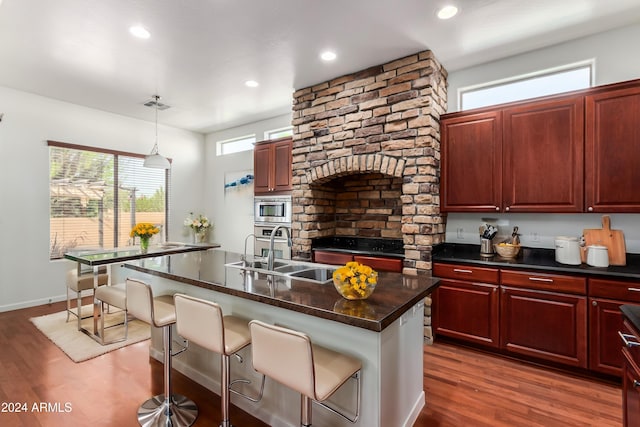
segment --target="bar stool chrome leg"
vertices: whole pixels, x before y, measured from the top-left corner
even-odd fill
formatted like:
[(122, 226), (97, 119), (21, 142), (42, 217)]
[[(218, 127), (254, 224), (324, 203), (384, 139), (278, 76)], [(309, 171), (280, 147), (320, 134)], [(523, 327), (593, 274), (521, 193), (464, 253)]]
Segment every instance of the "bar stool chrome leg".
[(172, 394), (171, 375), (171, 325), (167, 325), (163, 327), (164, 371), (164, 393), (153, 397), (142, 404), (138, 410), (138, 420), (141, 426), (146, 427), (176, 427), (189, 426), (194, 423), (198, 413), (196, 404), (193, 401), (182, 395)]

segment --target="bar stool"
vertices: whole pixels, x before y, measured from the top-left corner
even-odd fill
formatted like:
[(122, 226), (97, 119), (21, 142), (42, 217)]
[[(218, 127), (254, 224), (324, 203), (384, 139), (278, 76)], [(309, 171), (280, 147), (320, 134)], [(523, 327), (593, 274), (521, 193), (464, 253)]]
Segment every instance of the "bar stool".
[[(88, 290), (93, 289), (94, 285), (94, 276), (92, 271), (84, 271), (78, 274), (78, 267), (73, 268), (68, 270), (66, 276), (67, 311), (67, 317), (66, 321), (68, 322), (71, 314), (78, 317), (78, 327), (80, 327), (80, 319), (91, 317), (90, 316), (82, 317), (81, 312), (82, 303), (81, 300), (81, 292)], [(106, 267), (100, 267), (98, 273), (98, 286), (108, 285), (109, 275), (107, 272)], [(71, 297), (70, 292), (74, 292), (76, 301), (76, 312), (73, 311), (71, 305)]]
[[(313, 401), (352, 423), (358, 421), (361, 398), (361, 361), (353, 357), (313, 344), (306, 334), (255, 320), (249, 322), (252, 344), (252, 357), (254, 369), (288, 387), (301, 393), (301, 413), (300, 420), (301, 426), (311, 426), (312, 414), (311, 405)], [(354, 417), (349, 417), (324, 403), (338, 388), (350, 378), (355, 378), (357, 382), (357, 406)]]
[(141, 426), (171, 426), (175, 427), (193, 425), (198, 413), (196, 404), (184, 396), (172, 393), (171, 378), (171, 329), (176, 320), (176, 315), (172, 295), (166, 295), (154, 297), (151, 287), (145, 283), (134, 279), (126, 278), (126, 298), (128, 311), (137, 318), (163, 330), (164, 370), (164, 394), (154, 396), (143, 403), (138, 410), (138, 420)]
[[(128, 317), (126, 301), (126, 287), (125, 283), (121, 283), (114, 285), (100, 286), (95, 291), (95, 297), (99, 302), (99, 313), (100, 325), (99, 332), (100, 344), (106, 345), (127, 340), (128, 334)], [(105, 341), (105, 330), (104, 321), (105, 313), (104, 306), (105, 304), (116, 307), (122, 310), (124, 315), (123, 322), (107, 327), (106, 329), (124, 325), (124, 335), (122, 338), (114, 339), (110, 341)]]
[[(249, 345), (251, 341), (248, 320), (232, 315), (223, 316), (222, 308), (216, 303), (182, 294), (175, 294), (174, 299), (176, 314), (176, 327), (179, 334), (184, 338), (206, 349), (221, 355), (221, 405), (222, 419), (219, 427), (230, 427), (229, 413), (230, 391), (240, 395), (251, 400), (256, 401), (248, 396), (231, 389), (230, 372), (230, 356)], [(236, 381), (249, 382), (243, 380)]]

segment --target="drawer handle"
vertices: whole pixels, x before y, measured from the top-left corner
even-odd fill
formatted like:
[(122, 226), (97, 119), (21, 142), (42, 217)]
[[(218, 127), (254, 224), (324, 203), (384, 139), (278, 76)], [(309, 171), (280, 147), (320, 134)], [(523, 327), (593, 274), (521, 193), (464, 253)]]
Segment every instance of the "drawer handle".
[[(635, 341), (635, 337), (634, 335), (628, 334), (623, 334), (622, 332), (618, 331), (618, 333), (621, 338), (623, 342), (625, 347), (630, 348), (634, 347), (635, 346), (640, 346), (640, 342)], [(630, 341), (633, 339), (634, 341)]]
[(454, 268), (454, 270), (453, 271), (457, 273), (465, 273), (470, 274), (474, 272), (472, 270), (460, 269)]
[(628, 288), (628, 291), (635, 292), (640, 292), (640, 288)]
[(545, 278), (533, 277), (529, 277), (529, 280), (532, 281), (547, 282), (552, 283), (553, 281), (553, 279)]
[(640, 381), (634, 379), (633, 382), (633, 387), (635, 387), (636, 388), (640, 386)]

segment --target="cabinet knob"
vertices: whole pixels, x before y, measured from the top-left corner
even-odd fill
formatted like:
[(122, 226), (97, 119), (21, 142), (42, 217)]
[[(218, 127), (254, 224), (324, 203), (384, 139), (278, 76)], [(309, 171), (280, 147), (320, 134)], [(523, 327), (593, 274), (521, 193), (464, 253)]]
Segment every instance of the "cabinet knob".
[(590, 206), (590, 208), (589, 206), (587, 210), (590, 212), (592, 212), (594, 210), (593, 207)]
[(599, 305), (598, 304), (597, 301), (592, 301), (592, 305), (595, 306)]
[(640, 381), (634, 379), (633, 382), (633, 387), (635, 387), (636, 388), (640, 386)]
[(506, 207), (505, 210), (505, 211), (509, 212), (507, 211), (510, 211), (510, 207)]
[(500, 211), (500, 208), (498, 207), (495, 208), (496, 211)]

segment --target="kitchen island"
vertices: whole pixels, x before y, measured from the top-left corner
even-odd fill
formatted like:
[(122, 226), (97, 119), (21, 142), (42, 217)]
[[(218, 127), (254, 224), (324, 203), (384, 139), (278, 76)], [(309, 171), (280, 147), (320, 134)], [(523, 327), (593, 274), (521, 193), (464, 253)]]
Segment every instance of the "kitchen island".
[[(178, 254), (129, 262), (118, 273), (123, 277), (135, 277), (150, 283), (156, 293), (179, 292), (215, 301), (221, 305), (225, 313), (277, 324), (307, 333), (315, 343), (359, 358), (363, 363), (361, 411), (357, 426), (411, 426), (425, 403), (423, 387), (423, 300), (437, 285), (438, 280), (429, 276), (407, 276), (397, 273), (380, 272), (377, 289), (366, 301), (347, 301), (338, 294), (332, 283), (316, 283), (289, 277), (245, 272), (225, 265), (242, 260), (240, 255), (219, 250), (205, 252)], [(232, 394), (232, 403), (272, 426), (297, 426), (299, 422), (299, 394), (268, 379), (263, 398), (258, 404)], [(188, 351), (173, 359), (175, 368), (211, 390), (219, 392), (219, 356), (192, 345)], [(260, 378), (251, 367), (249, 348), (240, 353), (244, 362), (232, 361), (232, 378), (244, 377), (252, 380), (253, 384), (242, 391), (255, 394)], [(349, 380), (329, 401), (348, 412), (355, 407), (355, 383)], [(353, 425), (322, 408), (314, 407), (314, 420), (317, 425), (347, 426)], [(151, 356), (161, 361), (161, 337), (157, 330), (152, 335)]]

